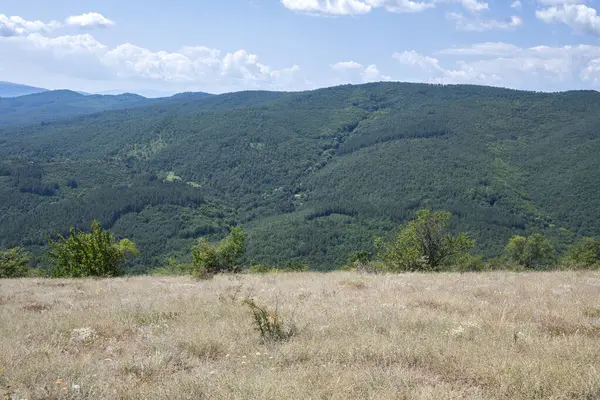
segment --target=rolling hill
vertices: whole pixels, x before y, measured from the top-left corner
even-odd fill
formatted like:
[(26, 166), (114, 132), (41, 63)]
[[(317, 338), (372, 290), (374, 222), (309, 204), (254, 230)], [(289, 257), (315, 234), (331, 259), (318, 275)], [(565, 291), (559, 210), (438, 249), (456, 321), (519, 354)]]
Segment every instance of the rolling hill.
[[(135, 239), (145, 256), (137, 270), (161, 264), (169, 256), (185, 258), (194, 239), (202, 235), (219, 238), (231, 224), (242, 224), (248, 235), (247, 261), (283, 265), (288, 262), (304, 262), (318, 269), (330, 269), (343, 264), (350, 251), (371, 250), (375, 235), (387, 235), (422, 207), (449, 209), (456, 217), (453, 228), (469, 232), (477, 241), (479, 251), (486, 256), (498, 255), (512, 233), (542, 232), (563, 245), (581, 235), (600, 235), (600, 158), (600, 92), (582, 91), (547, 94), (468, 85), (447, 86), (399, 83), (375, 83), (341, 86), (305, 92), (242, 92), (211, 96), (187, 94), (144, 104), (132, 99), (134, 107), (107, 110), (42, 124), (20, 125), (6, 120), (0, 130), (0, 246), (23, 244), (36, 251), (44, 245), (48, 233), (67, 230), (70, 225), (86, 228), (94, 217), (117, 234)], [(35, 105), (21, 105), (24, 116), (28, 108), (39, 112)]]
[(8, 98), (15, 97), (32, 94), (39, 93), (47, 91), (46, 89), (24, 85), (8, 82), (0, 81), (0, 98)]

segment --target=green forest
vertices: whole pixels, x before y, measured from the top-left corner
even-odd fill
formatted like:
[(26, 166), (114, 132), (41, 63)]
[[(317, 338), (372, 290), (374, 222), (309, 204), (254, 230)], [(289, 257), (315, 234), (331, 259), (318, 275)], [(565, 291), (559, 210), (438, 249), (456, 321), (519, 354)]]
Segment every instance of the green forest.
[(465, 233), (473, 242), (472, 255), (488, 261), (507, 253), (507, 243), (519, 236), (512, 246), (523, 251), (531, 235), (541, 234), (558, 254), (566, 254), (571, 246), (600, 235), (600, 157), (600, 93), (593, 91), (538, 93), (478, 86), (393, 83), (340, 86), (304, 92), (241, 92), (210, 96), (191, 93), (151, 100), (133, 96), (85, 96), (53, 91), (12, 99), (0, 99), (0, 249), (22, 247), (32, 254), (33, 263), (43, 265), (51, 235), (68, 236), (71, 229), (88, 230), (95, 219), (118, 239), (133, 240), (140, 255), (128, 263), (129, 272), (140, 273), (165, 266), (168, 262), (193, 263), (192, 247), (201, 239), (214, 244), (225, 238), (233, 227), (244, 227), (246, 249), (239, 263), (246, 265), (305, 265), (314, 270), (331, 270), (345, 266), (351, 253), (377, 254), (376, 238), (393, 242), (398, 228), (415, 219), (421, 209), (445, 210), (453, 216), (447, 228), (453, 234)]

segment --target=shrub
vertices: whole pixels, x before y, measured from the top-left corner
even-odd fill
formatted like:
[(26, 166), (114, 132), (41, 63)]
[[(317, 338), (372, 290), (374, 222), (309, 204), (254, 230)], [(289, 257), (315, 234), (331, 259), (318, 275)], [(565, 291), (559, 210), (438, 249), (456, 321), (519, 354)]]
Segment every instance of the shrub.
[(438, 270), (443, 266), (453, 265), (470, 252), (476, 243), (466, 233), (460, 233), (454, 236), (446, 232), (452, 215), (445, 211), (439, 211), (433, 212), (426, 209), (418, 211), (417, 218), (400, 229), (396, 236), (392, 241), (385, 243), (379, 238), (375, 240), (375, 245), (378, 250), (378, 257), (387, 264), (389, 269), (397, 271)]
[(192, 249), (193, 267), (192, 274), (198, 278), (208, 278), (217, 273), (224, 272), (234, 272), (239, 270), (238, 262), (244, 254), (245, 246), (245, 236), (241, 227), (235, 227), (230, 229), (229, 235), (216, 247), (203, 237), (199, 239), (197, 244)]
[(48, 240), (52, 250), (47, 254), (52, 264), (51, 277), (84, 277), (88, 276), (105, 277), (119, 276), (122, 272), (121, 267), (130, 257), (137, 257), (139, 253), (134, 242), (126, 238), (116, 243), (112, 234), (102, 228), (99, 222), (95, 220), (92, 224), (90, 233), (80, 232), (71, 227), (68, 239), (57, 233), (57, 240)]
[(283, 270), (285, 271), (294, 272), (306, 272), (310, 270), (310, 269), (309, 265), (301, 263), (302, 262), (289, 262), (284, 266)]
[(175, 258), (171, 257), (168, 260), (166, 265), (162, 267), (156, 268), (152, 270), (152, 275), (163, 276), (176, 276), (185, 275), (189, 274), (190, 270), (192, 269), (190, 265), (182, 263), (178, 263)]
[(588, 237), (586, 237), (579, 242), (571, 246), (568, 251), (567, 257), (567, 261), (578, 266), (587, 267), (596, 267), (600, 266), (600, 239)]
[(30, 260), (29, 255), (23, 250), (25, 249), (19, 247), (0, 251), (0, 279), (7, 278), (16, 278), (28, 276), (30, 270), (27, 266)]
[(555, 261), (555, 249), (547, 238), (540, 234), (532, 234), (527, 238), (517, 235), (510, 238), (505, 250), (505, 253), (508, 260), (526, 268), (540, 268), (552, 265)]
[(468, 254), (456, 261), (455, 266), (456, 270), (462, 272), (476, 272), (485, 271), (491, 269), (491, 267), (485, 264), (481, 256), (476, 256)]
[(252, 314), (254, 327), (258, 331), (263, 342), (289, 340), (296, 332), (295, 326), (293, 325), (286, 327), (278, 312), (277, 307), (276, 307), (275, 311), (269, 311), (265, 308), (259, 306), (251, 299), (247, 299), (242, 302), (250, 308)]
[(367, 251), (357, 251), (352, 253), (348, 256), (347, 263), (347, 264), (351, 265), (356, 263), (357, 262), (361, 264), (368, 264), (371, 259), (372, 255), (371, 252)]
[(273, 272), (277, 270), (276, 268), (263, 264), (252, 264), (247, 270), (248, 273), (262, 274), (267, 273)]

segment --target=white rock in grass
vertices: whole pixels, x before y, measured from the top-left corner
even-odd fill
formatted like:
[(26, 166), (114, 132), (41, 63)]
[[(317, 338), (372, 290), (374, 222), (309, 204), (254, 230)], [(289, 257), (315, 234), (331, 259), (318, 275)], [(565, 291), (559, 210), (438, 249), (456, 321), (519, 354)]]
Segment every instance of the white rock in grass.
[(71, 333), (71, 338), (76, 341), (81, 342), (88, 342), (93, 340), (97, 337), (97, 333), (94, 329), (87, 327), (89, 328), (81, 328), (73, 329)]

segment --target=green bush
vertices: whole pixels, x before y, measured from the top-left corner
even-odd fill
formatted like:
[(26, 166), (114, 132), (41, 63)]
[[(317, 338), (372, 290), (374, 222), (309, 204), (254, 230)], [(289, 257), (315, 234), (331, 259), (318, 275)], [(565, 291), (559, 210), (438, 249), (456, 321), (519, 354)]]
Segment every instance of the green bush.
[(481, 256), (476, 256), (468, 254), (458, 260), (455, 264), (455, 270), (462, 272), (479, 272), (489, 270), (491, 269), (490, 265), (487, 265), (483, 260)]
[(84, 277), (88, 276), (105, 277), (117, 276), (122, 274), (121, 266), (131, 257), (135, 257), (139, 255), (136, 245), (131, 240), (126, 239), (116, 242), (114, 237), (110, 232), (103, 229), (96, 219), (92, 224), (90, 233), (81, 232), (71, 228), (70, 235), (66, 238), (57, 233), (57, 240), (48, 240), (51, 250), (48, 254), (52, 267), (50, 272), (52, 277)]
[(290, 262), (286, 263), (284, 267), (282, 269), (283, 271), (292, 272), (306, 272), (310, 270), (309, 264), (305, 264), (300, 262), (294, 261), (296, 262)]
[(509, 261), (525, 268), (544, 268), (553, 265), (556, 260), (555, 249), (547, 238), (540, 234), (532, 234), (527, 238), (517, 235), (510, 238), (505, 250), (505, 255)]
[(199, 239), (197, 244), (192, 249), (193, 267), (192, 274), (199, 278), (207, 278), (217, 273), (226, 272), (235, 272), (239, 270), (239, 261), (243, 256), (245, 249), (245, 236), (241, 227), (232, 227), (230, 231), (229, 235), (216, 247), (203, 237)]
[(24, 249), (19, 247), (0, 251), (0, 279), (9, 278), (16, 278), (29, 276), (30, 269), (27, 266), (30, 260), (29, 256)]
[(163, 276), (178, 276), (185, 275), (189, 274), (192, 268), (189, 264), (181, 263), (177, 262), (175, 258), (171, 257), (167, 260), (167, 264), (165, 266), (153, 269), (151, 273), (152, 275)]
[(583, 267), (596, 267), (600, 266), (600, 239), (588, 237), (586, 237), (579, 242), (571, 246), (568, 251), (567, 258), (568, 263)]
[(261, 274), (277, 271), (277, 269), (273, 267), (269, 266), (265, 264), (252, 264), (247, 270), (248, 273)]
[(293, 325), (286, 326), (283, 320), (279, 314), (277, 308), (273, 311), (270, 311), (265, 308), (258, 306), (252, 299), (247, 299), (242, 302), (250, 308), (252, 314), (254, 327), (258, 331), (263, 342), (267, 342), (287, 340), (293, 336), (296, 332), (295, 326)]
[(447, 233), (447, 228), (452, 217), (451, 213), (444, 211), (433, 212), (427, 209), (418, 211), (416, 219), (411, 221), (405, 226), (401, 228), (394, 239), (386, 243), (379, 238), (375, 242), (375, 246), (378, 250), (378, 257), (387, 264), (389, 269), (393, 271), (411, 271), (426, 270), (430, 271), (439, 270), (446, 266), (454, 265), (467, 255), (476, 243), (467, 234), (461, 233), (454, 235)]

